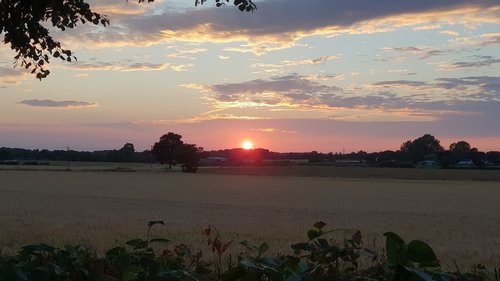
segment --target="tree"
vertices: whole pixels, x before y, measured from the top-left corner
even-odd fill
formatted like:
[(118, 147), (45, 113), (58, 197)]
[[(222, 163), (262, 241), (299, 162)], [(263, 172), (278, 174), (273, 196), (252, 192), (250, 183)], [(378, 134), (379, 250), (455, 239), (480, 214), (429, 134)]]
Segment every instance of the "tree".
[(161, 164), (169, 164), (170, 171), (175, 162), (180, 164), (183, 172), (195, 173), (197, 171), (200, 158), (200, 154), (204, 148), (198, 147), (194, 144), (187, 144), (182, 141), (182, 136), (171, 132), (170, 132), (160, 137), (160, 141), (154, 144), (151, 152)]
[(408, 141), (404, 142), (401, 146), (400, 151), (408, 157), (415, 163), (416, 162), (421, 161), (426, 158), (433, 157), (432, 154), (436, 155), (440, 153), (444, 152), (444, 148), (440, 145), (440, 141), (433, 136), (429, 134), (422, 135), (423, 136), (412, 141)]
[(118, 152), (118, 161), (123, 162), (130, 162), (134, 160), (134, 156), (135, 150), (134, 145), (131, 143), (126, 143)]
[(183, 136), (170, 132), (160, 137), (160, 140), (154, 144), (152, 149), (152, 153), (161, 164), (169, 163), (169, 169), (172, 170), (172, 167), (175, 161), (174, 154), (175, 151), (185, 143), (181, 140)]
[[(73, 28), (80, 24), (90, 23), (96, 25), (108, 26), (110, 22), (106, 16), (92, 11), (90, 5), (84, 0), (0, 0), (0, 34), (4, 34), (4, 44), (10, 44), (10, 48), (17, 53), (14, 57), (15, 66), (19, 66), (31, 71), (40, 80), (47, 77), (51, 72), (45, 67), (50, 61), (51, 57), (70, 62), (77, 59), (70, 50), (62, 48), (62, 44), (52, 38), (47, 27), (47, 23), (62, 31)], [(241, 11), (255, 11), (256, 5), (250, 0), (234, 0), (234, 4)], [(215, 0), (216, 6), (219, 7), (230, 0)], [(202, 4), (208, 0), (196, 0), (195, 5)], [(138, 0), (140, 4), (146, 0)], [(154, 2), (154, 0), (147, 0), (147, 2)]]
[(199, 164), (200, 158), (200, 154), (204, 148), (198, 147), (194, 144), (182, 144), (175, 152), (175, 159), (181, 166), (183, 172), (188, 173), (196, 173)]
[(449, 149), (449, 150), (451, 154), (455, 160), (460, 161), (467, 160), (468, 156), (469, 158), (471, 153), (471, 148), (470, 144), (465, 141), (458, 141), (458, 142), (450, 144)]

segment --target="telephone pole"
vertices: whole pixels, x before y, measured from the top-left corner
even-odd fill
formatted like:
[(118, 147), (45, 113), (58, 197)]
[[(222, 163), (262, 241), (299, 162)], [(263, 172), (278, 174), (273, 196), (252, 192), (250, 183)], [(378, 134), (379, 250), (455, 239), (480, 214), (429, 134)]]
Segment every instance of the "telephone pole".
[(70, 147), (68, 145), (67, 147), (67, 169), (69, 172), (70, 158), (70, 152), (69, 154), (70, 149), (69, 151)]

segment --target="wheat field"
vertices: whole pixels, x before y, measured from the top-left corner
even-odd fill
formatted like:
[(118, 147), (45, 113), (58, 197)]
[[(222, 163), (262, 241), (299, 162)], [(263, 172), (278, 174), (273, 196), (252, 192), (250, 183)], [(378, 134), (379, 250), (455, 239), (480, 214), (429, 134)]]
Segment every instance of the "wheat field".
[(227, 240), (241, 241), (245, 239), (255, 243), (269, 242), (273, 253), (286, 251), (291, 243), (306, 240), (305, 232), (315, 222), (321, 220), (327, 223), (327, 228), (346, 228), (361, 229), (366, 245), (383, 245), (383, 231), (394, 231), (406, 239), (421, 239), (430, 243), (445, 266), (453, 267), (453, 258), (461, 267), (479, 263), (498, 266), (500, 262), (500, 182), (461, 181), (370, 179), (349, 179), (322, 177), (303, 177), (194, 174), (148, 172), (14, 171), (0, 171), (0, 251), (9, 253), (28, 243), (44, 242), (60, 245), (67, 243), (84, 243), (100, 250), (122, 243), (126, 240), (145, 236), (147, 222), (151, 220), (165, 220), (166, 227), (154, 226), (152, 235), (169, 238), (175, 242), (184, 242), (203, 248), (204, 238), (200, 232), (209, 224), (216, 226)]

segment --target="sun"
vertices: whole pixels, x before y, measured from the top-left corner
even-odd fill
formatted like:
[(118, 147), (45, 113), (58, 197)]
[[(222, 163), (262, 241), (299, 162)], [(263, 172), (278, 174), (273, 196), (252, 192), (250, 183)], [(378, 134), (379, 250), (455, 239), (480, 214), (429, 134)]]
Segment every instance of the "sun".
[(254, 146), (252, 142), (247, 140), (248, 141), (244, 141), (242, 144), (242, 148), (246, 150), (254, 149), (253, 148)]

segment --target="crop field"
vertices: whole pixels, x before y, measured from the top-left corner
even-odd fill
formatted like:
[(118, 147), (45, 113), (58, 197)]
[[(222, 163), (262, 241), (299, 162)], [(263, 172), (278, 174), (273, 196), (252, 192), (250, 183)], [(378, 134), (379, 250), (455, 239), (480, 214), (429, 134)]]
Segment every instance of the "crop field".
[(327, 228), (345, 228), (362, 230), (366, 247), (381, 246), (384, 242), (382, 233), (393, 230), (407, 240), (420, 239), (429, 242), (446, 268), (454, 268), (453, 259), (461, 266), (469, 266), (476, 263), (499, 266), (500, 258), (500, 185), (498, 181), (415, 180), (376, 178), (356, 178), (261, 176), (206, 174), (187, 174), (159, 172), (32, 171), (0, 170), (0, 252), (10, 252), (27, 243), (44, 242), (59, 245), (67, 243), (85, 243), (99, 250), (122, 243), (130, 238), (145, 237), (147, 221), (164, 219), (166, 227), (154, 226), (153, 236), (160, 236), (178, 242), (184, 242), (203, 249), (204, 238), (201, 232), (209, 224), (215, 226), (226, 240), (248, 240), (256, 244), (265, 241), (269, 242), (273, 253), (286, 251), (291, 243), (306, 240), (305, 232), (315, 222), (321, 220), (327, 223)]

